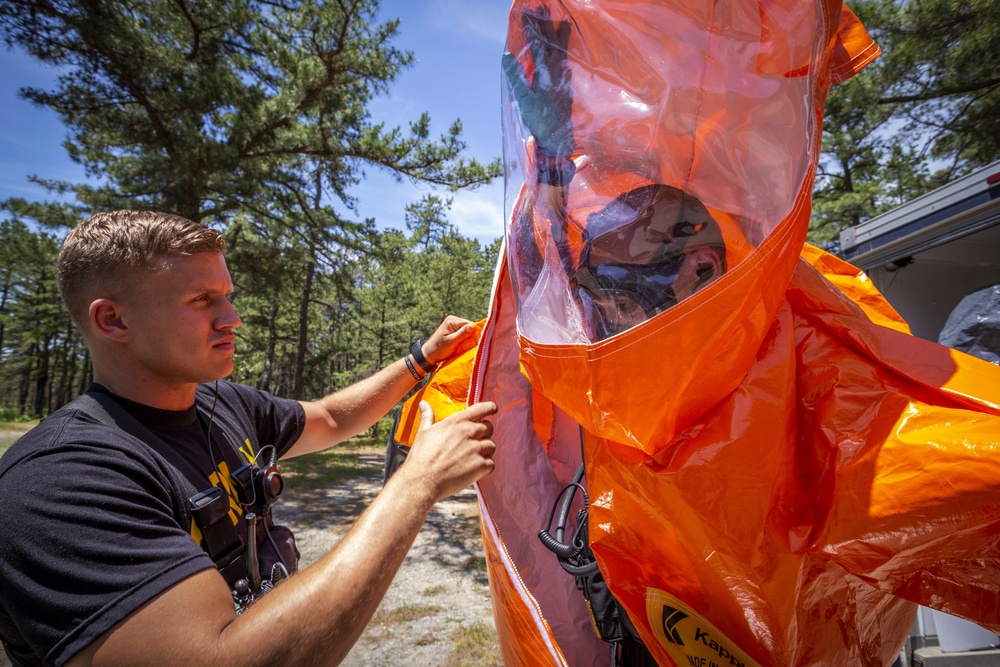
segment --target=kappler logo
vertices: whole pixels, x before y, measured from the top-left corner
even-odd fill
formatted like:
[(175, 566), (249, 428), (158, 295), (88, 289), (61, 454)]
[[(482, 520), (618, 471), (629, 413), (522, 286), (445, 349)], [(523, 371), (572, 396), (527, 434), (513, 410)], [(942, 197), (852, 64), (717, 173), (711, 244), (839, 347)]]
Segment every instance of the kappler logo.
[(649, 629), (653, 632), (660, 646), (677, 665), (700, 667), (762, 667), (705, 617), (682, 600), (660, 589), (648, 587), (646, 597), (646, 617)]
[(674, 627), (683, 620), (689, 617), (688, 615), (670, 606), (664, 606), (662, 612), (662, 620), (663, 628), (666, 638), (673, 643), (683, 647), (684, 644), (678, 630)]

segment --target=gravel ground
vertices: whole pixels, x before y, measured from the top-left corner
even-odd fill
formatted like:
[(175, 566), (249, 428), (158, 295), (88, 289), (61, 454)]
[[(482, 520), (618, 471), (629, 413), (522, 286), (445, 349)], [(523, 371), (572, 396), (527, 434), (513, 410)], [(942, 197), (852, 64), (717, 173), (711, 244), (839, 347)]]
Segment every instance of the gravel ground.
[[(475, 626), (495, 633), (479, 525), (478, 506), (474, 489), (470, 488), (441, 502), (433, 509), (371, 623), (342, 664), (348, 667), (403, 665), (410, 667), (436, 667), (447, 663), (453, 650), (455, 632)], [(333, 488), (286, 492), (274, 509), (276, 520), (292, 528), (301, 552), (301, 562), (306, 567), (332, 548), (381, 488), (381, 474), (368, 474), (336, 483)], [(501, 664), (497, 647), (492, 662), (464, 662), (456, 656), (451, 656), (451, 664)], [(362, 454), (362, 458), (374, 457), (380, 466), (381, 453)]]

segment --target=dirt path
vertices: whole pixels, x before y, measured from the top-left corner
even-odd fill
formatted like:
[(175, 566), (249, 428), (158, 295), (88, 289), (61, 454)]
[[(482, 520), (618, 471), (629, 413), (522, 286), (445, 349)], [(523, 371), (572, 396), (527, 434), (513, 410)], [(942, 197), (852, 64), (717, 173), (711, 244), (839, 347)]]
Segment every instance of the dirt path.
[[(441, 502), (433, 509), (375, 616), (358, 643), (342, 664), (348, 667), (403, 665), (414, 667), (474, 665), (502, 665), (496, 640), (484, 560), (475, 490), (471, 486), (461, 493)], [(381, 488), (381, 475), (379, 471), (340, 481), (327, 488), (294, 490), (284, 494), (275, 509), (276, 519), (294, 529), (302, 555), (302, 564), (307, 566), (333, 547)], [(382, 454), (365, 452), (360, 455), (365, 469), (380, 468)]]

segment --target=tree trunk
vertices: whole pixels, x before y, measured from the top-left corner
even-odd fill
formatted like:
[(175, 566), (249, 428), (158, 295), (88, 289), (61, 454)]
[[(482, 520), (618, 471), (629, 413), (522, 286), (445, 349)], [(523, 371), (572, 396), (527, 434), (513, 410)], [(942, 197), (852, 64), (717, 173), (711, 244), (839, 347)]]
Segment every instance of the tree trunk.
[(380, 369), (384, 367), (386, 336), (385, 326), (386, 316), (386, 302), (384, 299), (380, 305), (380, 320), (378, 332), (376, 370)]
[(37, 344), (32, 343), (28, 348), (25, 363), (21, 365), (21, 376), (18, 391), (18, 401), (19, 415), (24, 416), (27, 411), (28, 398), (30, 390), (33, 361), (37, 353)]
[[(4, 313), (9, 292), (9, 283), (5, 281), (2, 294), (0, 297), (0, 316)], [(5, 324), (1, 319), (0, 322), (0, 363), (3, 359)]]
[(33, 404), (33, 415), (39, 417), (43, 416), (46, 402), (45, 396), (49, 378), (50, 344), (50, 339), (46, 338), (43, 342), (38, 359), (38, 367), (36, 372), (35, 385), (35, 390)]
[(92, 379), (92, 369), (89, 348), (84, 347), (84, 353), (81, 365), (81, 378), (77, 393), (78, 394), (84, 394)]
[(268, 317), (268, 336), (264, 362), (264, 367), (260, 383), (260, 388), (264, 391), (270, 391), (272, 377), (274, 369), (277, 340), (277, 327), (276, 322), (278, 315), (279, 307), (279, 291), (276, 285), (274, 294), (272, 298), (269, 316)]
[(306, 277), (300, 304), (299, 331), (293, 390), (293, 399), (303, 400), (303, 385), (304, 363), (307, 350), (309, 311), (309, 306), (311, 298), (311, 292), (315, 271), (315, 262), (311, 260), (306, 264)]
[(72, 382), (72, 367), (76, 364), (73, 355), (73, 334), (72, 325), (70, 321), (62, 337), (62, 343), (59, 347), (59, 359), (58, 368), (53, 374), (53, 378), (58, 372), (58, 382), (54, 390), (50, 389), (48, 409), (49, 413), (67, 402), (66, 395)]

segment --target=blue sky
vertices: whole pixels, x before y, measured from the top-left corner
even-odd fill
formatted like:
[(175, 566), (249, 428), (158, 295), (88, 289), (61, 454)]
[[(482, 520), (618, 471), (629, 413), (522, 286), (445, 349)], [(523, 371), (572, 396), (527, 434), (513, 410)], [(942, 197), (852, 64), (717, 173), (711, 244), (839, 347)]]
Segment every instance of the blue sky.
[[(378, 99), (370, 108), (374, 120), (404, 127), (426, 110), (432, 117), (432, 134), (442, 134), (455, 119), (462, 119), (469, 156), (485, 161), (501, 155), (500, 107), (500, 64), (510, 3), (503, 0), (382, 0), (381, 17), (402, 19), (396, 46), (415, 52), (417, 62), (400, 76), (388, 96)], [(49, 179), (79, 181), (85, 178), (82, 168), (69, 160), (61, 144), (66, 132), (54, 113), (34, 106), (19, 98), (16, 91), (24, 86), (48, 87), (55, 79), (54, 71), (17, 50), (0, 49), (0, 200), (15, 196), (38, 201), (50, 197), (45, 190), (26, 181), (30, 174)], [(396, 184), (390, 175), (371, 168), (364, 183), (352, 192), (360, 199), (360, 215), (375, 218), (380, 227), (404, 228), (404, 208), (432, 189), (428, 185)], [(450, 219), (464, 235), (489, 241), (503, 234), (503, 185), (501, 180), (476, 191), (455, 193)]]

